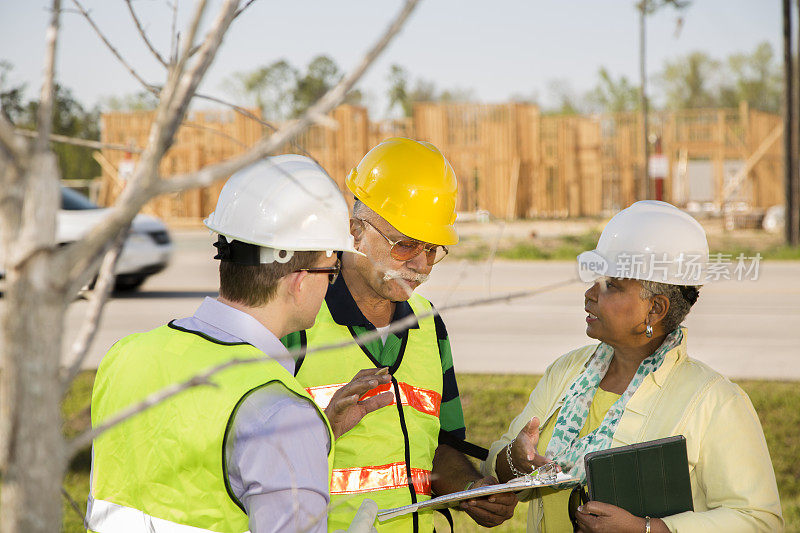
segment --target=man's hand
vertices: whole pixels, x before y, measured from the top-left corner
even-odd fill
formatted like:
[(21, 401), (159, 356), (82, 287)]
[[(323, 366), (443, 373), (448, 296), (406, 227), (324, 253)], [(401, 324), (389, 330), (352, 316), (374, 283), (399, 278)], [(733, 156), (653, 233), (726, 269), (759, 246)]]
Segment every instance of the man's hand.
[[(460, 509), (464, 510), (475, 522), (484, 527), (494, 527), (499, 525), (513, 516), (515, 506), (518, 502), (516, 495), (512, 492), (506, 493), (494, 494), (487, 497), (462, 501), (459, 505)], [(491, 476), (487, 476), (474, 482), (471, 488), (477, 488), (483, 486), (498, 484), (498, 480)]]
[(393, 399), (393, 393), (389, 391), (381, 393), (363, 400), (359, 401), (362, 396), (379, 385), (391, 382), (391, 378), (386, 367), (378, 369), (366, 369), (359, 371), (351, 381), (337, 390), (324, 412), (329, 420), (335, 439), (339, 437), (354, 427), (366, 414), (391, 404)]
[[(622, 508), (609, 504), (596, 501), (591, 501), (582, 505), (576, 513), (576, 517), (580, 527), (580, 531), (584, 533), (603, 533), (607, 532), (622, 533), (642, 533), (645, 529), (645, 519), (633, 515)], [(651, 532), (656, 533), (668, 530), (663, 522), (658, 519), (651, 519)]]

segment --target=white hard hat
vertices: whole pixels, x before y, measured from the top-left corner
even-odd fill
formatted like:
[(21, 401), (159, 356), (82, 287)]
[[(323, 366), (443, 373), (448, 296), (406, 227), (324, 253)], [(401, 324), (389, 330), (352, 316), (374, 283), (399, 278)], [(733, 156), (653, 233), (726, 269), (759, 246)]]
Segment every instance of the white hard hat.
[(241, 170), (229, 178), (220, 193), (215, 210), (204, 221), (205, 226), (230, 241), (234, 240), (262, 247), (260, 263), (268, 263), (274, 261), (285, 262), (297, 251), (326, 251), (329, 255), (336, 251), (356, 252), (350, 231), (348, 206), (336, 184), (320, 166), (308, 157), (297, 155), (281, 155), (267, 158)]
[(708, 259), (708, 245), (704, 229), (693, 217), (668, 203), (659, 201), (639, 201), (615, 215), (604, 228), (595, 250), (582, 253), (578, 256), (579, 272), (582, 281), (592, 281), (601, 276), (645, 280), (677, 285), (703, 285)]

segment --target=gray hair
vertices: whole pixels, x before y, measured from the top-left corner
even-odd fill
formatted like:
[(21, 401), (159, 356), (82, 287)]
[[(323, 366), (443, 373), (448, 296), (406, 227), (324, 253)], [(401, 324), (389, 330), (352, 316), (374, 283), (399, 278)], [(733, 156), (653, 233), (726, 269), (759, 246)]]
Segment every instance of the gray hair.
[(667, 313), (662, 321), (664, 327), (664, 331), (668, 333), (679, 327), (689, 313), (692, 306), (696, 300), (700, 287), (696, 286), (683, 287), (678, 285), (661, 283), (647, 280), (639, 280), (642, 287), (640, 296), (643, 300), (656, 295), (663, 295), (667, 297), (670, 305)]
[(353, 217), (358, 219), (367, 220), (373, 219), (373, 215), (377, 214), (365, 204), (356, 197), (354, 197), (354, 202), (352, 211)]

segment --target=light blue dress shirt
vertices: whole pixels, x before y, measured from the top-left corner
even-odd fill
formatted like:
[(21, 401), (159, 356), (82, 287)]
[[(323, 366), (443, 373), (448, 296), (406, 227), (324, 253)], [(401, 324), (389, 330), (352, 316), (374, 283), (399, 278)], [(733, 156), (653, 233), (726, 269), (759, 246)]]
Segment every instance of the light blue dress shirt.
[[(327, 429), (317, 410), (308, 400), (299, 397), (278, 382), (252, 392), (242, 403), (229, 430), (225, 453), (229, 481), (233, 492), (246, 508), (252, 533), (291, 531), (325, 532), (329, 499), (327, 455), (331, 445)], [(295, 361), (277, 337), (252, 316), (207, 296), (192, 317), (175, 320), (175, 326), (201, 333), (222, 342), (246, 342), (278, 361), (290, 374), (294, 374)]]

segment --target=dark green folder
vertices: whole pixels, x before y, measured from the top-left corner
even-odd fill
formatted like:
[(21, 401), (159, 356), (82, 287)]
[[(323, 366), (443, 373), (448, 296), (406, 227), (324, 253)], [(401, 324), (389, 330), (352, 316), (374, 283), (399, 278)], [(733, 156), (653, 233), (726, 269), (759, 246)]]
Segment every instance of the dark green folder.
[(589, 499), (616, 505), (639, 517), (649, 516), (659, 518), (693, 510), (693, 506), (685, 438), (681, 435), (585, 454), (584, 458), (588, 487)]

